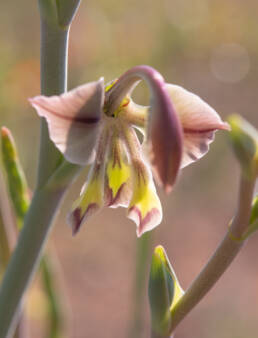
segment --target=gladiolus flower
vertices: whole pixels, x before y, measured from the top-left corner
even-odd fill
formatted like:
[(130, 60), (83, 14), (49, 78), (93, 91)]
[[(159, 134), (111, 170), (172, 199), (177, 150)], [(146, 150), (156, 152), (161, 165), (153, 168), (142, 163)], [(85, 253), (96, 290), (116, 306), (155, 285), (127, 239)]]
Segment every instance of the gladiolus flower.
[[(229, 129), (228, 125), (222, 121), (217, 113), (210, 106), (197, 96), (178, 86), (167, 84), (159, 73), (151, 67), (145, 66), (137, 66), (124, 73), (121, 77), (105, 86), (102, 78), (98, 81), (85, 84), (59, 96), (39, 96), (29, 99), (36, 112), (47, 120), (50, 138), (68, 161), (81, 165), (91, 165), (89, 176), (82, 190), (79, 198), (74, 204), (68, 218), (74, 233), (78, 231), (82, 223), (94, 213), (104, 206), (115, 207), (122, 206), (128, 208), (128, 217), (136, 223), (138, 236), (156, 227), (162, 221), (162, 208), (153, 182), (152, 171), (157, 182), (168, 192), (172, 189), (177, 177), (179, 169), (202, 157), (207, 151), (217, 129)], [(149, 107), (137, 105), (131, 98), (131, 93), (140, 80), (145, 80), (150, 90), (151, 98)], [(140, 130), (144, 135), (142, 144), (137, 136), (136, 129)], [(143, 148), (148, 148), (148, 157), (143, 154)]]

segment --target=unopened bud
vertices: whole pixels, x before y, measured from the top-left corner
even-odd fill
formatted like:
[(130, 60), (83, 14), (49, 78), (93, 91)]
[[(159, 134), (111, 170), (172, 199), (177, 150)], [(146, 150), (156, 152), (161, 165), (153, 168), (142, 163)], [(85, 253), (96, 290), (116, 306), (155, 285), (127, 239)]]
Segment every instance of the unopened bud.
[(154, 251), (152, 258), (151, 268), (149, 282), (149, 299), (151, 311), (152, 329), (155, 332), (160, 335), (168, 335), (170, 330), (171, 322), (171, 309), (182, 295), (183, 291), (180, 287), (174, 272), (171, 266), (165, 251), (162, 246), (157, 246)]
[(17, 151), (15, 143), (12, 135), (10, 131), (6, 127), (2, 127), (1, 132), (2, 150), (2, 154), (3, 164), (6, 171), (8, 186), (10, 194), (11, 199), (13, 204), (18, 222), (19, 227), (21, 227), (26, 213), (28, 209), (30, 201), (29, 196), (29, 192), (25, 176), (21, 165), (19, 160)]
[(247, 177), (252, 179), (258, 177), (258, 131), (248, 122), (238, 115), (232, 115), (229, 119), (229, 123), (231, 127), (230, 137), (233, 148), (236, 155), (239, 161), (243, 171)]

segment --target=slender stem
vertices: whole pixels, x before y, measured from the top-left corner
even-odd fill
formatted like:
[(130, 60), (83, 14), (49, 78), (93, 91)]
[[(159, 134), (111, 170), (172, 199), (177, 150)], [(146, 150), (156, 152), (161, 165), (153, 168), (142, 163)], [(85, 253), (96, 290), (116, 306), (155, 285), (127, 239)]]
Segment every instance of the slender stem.
[(54, 271), (55, 272), (51, 256), (46, 254), (42, 257), (40, 268), (41, 266), (41, 278), (42, 276), (44, 290), (46, 294), (48, 303), (48, 313), (49, 311), (48, 320), (48, 326), (47, 337), (52, 338), (57, 338), (63, 336), (63, 313), (61, 303), (59, 298), (60, 294), (60, 290), (57, 290)]
[[(45, 95), (56, 95), (66, 91), (67, 83), (67, 58), (68, 56), (67, 52), (68, 46), (69, 28), (63, 29), (58, 26), (47, 23), (42, 17), (41, 22), (41, 93)], [(49, 138), (47, 125), (45, 119), (41, 118), (40, 153), (38, 171), (38, 187), (43, 186), (62, 160), (62, 156), (61, 154), (50, 140)]]
[[(18, 243), (7, 269), (0, 291), (0, 338), (5, 338), (10, 337), (13, 332), (18, 314), (19, 305), (23, 295), (27, 288), (31, 280), (38, 265), (39, 259), (50, 230), (56, 212), (67, 188), (72, 179), (78, 171), (74, 165), (70, 171), (64, 173), (65, 178), (59, 185), (47, 184), (49, 178), (57, 168), (63, 160), (61, 156), (49, 139), (45, 121), (41, 120), (41, 127), (40, 156), (39, 163), (37, 188), (35, 192), (28, 212), (25, 218), (25, 223), (20, 235)], [(67, 53), (68, 29), (63, 29), (49, 21), (45, 21), (42, 15), (41, 26), (41, 78), (42, 94), (49, 95), (58, 94), (66, 90), (67, 64)], [(59, 177), (63, 176), (59, 172)]]
[(181, 321), (207, 293), (219, 279), (236, 256), (240, 249), (242, 248), (244, 241), (239, 240), (248, 227), (251, 209), (253, 193), (255, 182), (255, 180), (250, 180), (241, 176), (238, 205), (236, 215), (226, 235), (217, 249), (214, 254), (186, 292), (172, 310), (171, 312), (172, 322), (171, 332), (173, 332), (176, 327)]
[[(17, 227), (15, 220), (12, 214), (11, 206), (7, 198), (8, 193), (3, 180), (2, 174), (0, 171), (0, 261), (1, 259), (0, 268), (1, 266), (0, 273), (0, 281), (2, 277), (10, 259), (12, 251), (17, 239), (17, 235), (16, 231)], [(26, 320), (22, 314), (19, 319), (19, 322), (17, 326), (14, 334), (14, 338), (28, 337), (26, 327)]]
[(132, 325), (129, 331), (129, 337), (140, 337), (143, 325), (144, 302), (146, 291), (145, 293), (146, 287), (148, 266), (149, 258), (151, 254), (152, 235), (150, 231), (141, 236), (141, 238), (137, 239), (136, 246), (137, 244), (136, 253), (136, 265), (134, 285), (134, 296), (133, 300), (134, 300), (132, 311)]

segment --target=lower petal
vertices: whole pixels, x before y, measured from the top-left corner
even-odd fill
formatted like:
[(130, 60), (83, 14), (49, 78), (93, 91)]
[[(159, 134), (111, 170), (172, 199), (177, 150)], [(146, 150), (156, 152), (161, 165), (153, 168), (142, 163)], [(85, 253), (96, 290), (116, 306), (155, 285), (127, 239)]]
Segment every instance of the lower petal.
[(182, 168), (196, 161), (202, 157), (208, 152), (209, 148), (209, 144), (213, 141), (215, 133), (215, 131), (202, 131), (204, 132), (194, 133), (185, 133), (184, 137), (183, 158), (181, 164), (181, 168)]
[(162, 209), (160, 201), (157, 195), (155, 187), (151, 177), (147, 177), (142, 175), (138, 175), (134, 182), (133, 189), (133, 195), (129, 206), (128, 213), (128, 217), (136, 223), (137, 229), (137, 236), (140, 237), (144, 233), (151, 230), (155, 227), (161, 223), (162, 217)]
[(93, 176), (85, 185), (82, 190), (80, 197), (75, 201), (73, 205), (72, 210), (68, 215), (68, 222), (72, 228), (73, 234), (76, 234), (80, 228), (83, 222), (84, 222), (91, 216), (102, 208), (104, 203), (103, 194), (103, 181), (98, 174)]
[(120, 206), (127, 207), (129, 203), (131, 193), (130, 180), (130, 167), (125, 163), (121, 160), (122, 161), (116, 162), (110, 161), (107, 166), (107, 179), (106, 192), (105, 190), (106, 196), (106, 202), (108, 206), (114, 208)]

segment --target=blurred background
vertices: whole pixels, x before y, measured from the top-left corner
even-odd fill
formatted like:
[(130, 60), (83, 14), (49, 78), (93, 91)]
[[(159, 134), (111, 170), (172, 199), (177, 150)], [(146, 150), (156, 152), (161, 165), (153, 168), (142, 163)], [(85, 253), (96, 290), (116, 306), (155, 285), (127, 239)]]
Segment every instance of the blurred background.
[[(148, 64), (160, 71), (168, 82), (178, 84), (199, 95), (218, 111), (224, 120), (230, 113), (239, 113), (257, 127), (258, 121), (258, 2), (254, 0), (160, 0), (155, 2), (130, 0), (126, 1), (107, 0), (83, 1), (71, 29), (69, 51), (69, 88), (104, 76), (106, 83), (136, 64)], [(136, 242), (135, 225), (125, 217), (125, 209), (105, 209), (86, 223), (78, 235), (72, 237), (71, 230), (66, 224), (65, 215), (86, 177), (85, 171), (69, 193), (52, 233), (49, 246), (56, 251), (61, 288), (68, 317), (66, 336), (74, 338), (94, 337), (116, 338), (127, 337), (132, 318), (136, 256), (135, 252)], [(152, 245), (162, 244), (165, 248), (183, 288), (187, 288), (210, 256), (224, 235), (235, 209), (239, 172), (238, 164), (232, 154), (225, 132), (218, 132), (209, 152), (203, 159), (183, 170), (173, 191), (169, 196), (159, 191), (164, 210), (164, 221), (155, 231)], [(28, 103), (27, 98), (39, 94), (39, 51), (40, 37), (37, 1), (24, 0), (21, 5), (14, 1), (1, 1), (0, 9), (0, 123), (10, 128), (16, 140), (21, 158), (31, 189), (35, 186), (39, 140), (39, 119)], [(258, 236), (254, 235), (221, 279), (205, 298), (180, 325), (176, 332), (176, 338), (237, 338), (243, 337), (254, 338), (258, 336), (258, 277), (257, 254)], [(31, 337), (42, 337), (44, 311), (37, 277), (31, 293), (28, 310)], [(143, 319), (140, 337), (148, 337), (150, 322), (146, 287), (146, 297), (142, 312)], [(136, 103), (147, 103), (147, 90), (142, 86), (135, 94)]]

